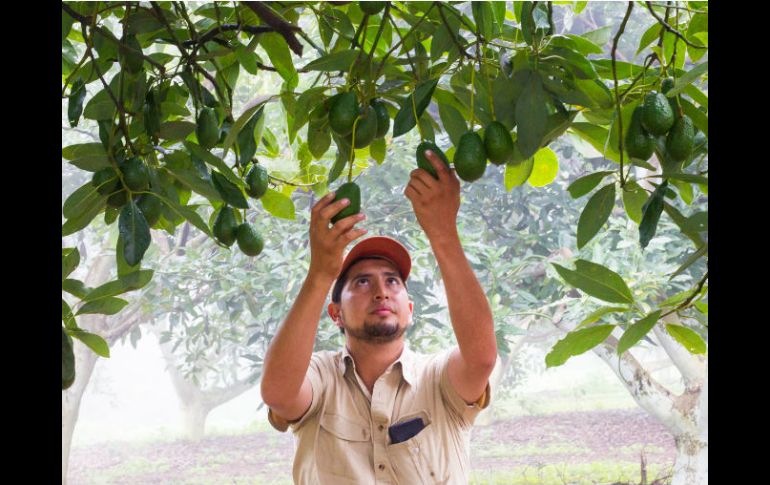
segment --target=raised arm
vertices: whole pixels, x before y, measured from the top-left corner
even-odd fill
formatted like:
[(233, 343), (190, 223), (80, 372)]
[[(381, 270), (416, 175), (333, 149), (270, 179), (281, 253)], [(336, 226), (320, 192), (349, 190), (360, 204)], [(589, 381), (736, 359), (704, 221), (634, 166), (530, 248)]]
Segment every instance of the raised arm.
[(449, 170), (439, 157), (427, 151), (426, 157), (437, 171), (438, 180), (422, 168), (411, 172), (410, 181), (404, 192), (411, 202), (418, 220), (430, 242), (440, 269), (446, 292), (451, 321), (458, 343), (459, 350), (452, 353), (448, 364), (450, 381), (459, 394), (469, 403), (476, 401), (484, 390), (497, 358), (497, 347), (492, 313), (487, 299), (462, 249), (456, 224), (460, 203), (460, 183), (453, 169)]
[[(302, 389), (310, 362), (320, 315), (329, 291), (342, 266), (344, 249), (351, 242), (367, 231), (353, 227), (361, 220), (356, 214), (340, 220), (329, 228), (330, 219), (345, 206), (344, 199), (333, 203), (334, 193), (329, 193), (312, 208), (309, 233), (311, 249), (311, 262), (309, 272), (291, 309), (285, 320), (279, 327), (266, 352), (261, 383), (261, 395), (266, 404), (277, 409), (290, 403), (297, 405), (296, 400)], [(309, 386), (304, 385), (304, 394), (310, 393)]]

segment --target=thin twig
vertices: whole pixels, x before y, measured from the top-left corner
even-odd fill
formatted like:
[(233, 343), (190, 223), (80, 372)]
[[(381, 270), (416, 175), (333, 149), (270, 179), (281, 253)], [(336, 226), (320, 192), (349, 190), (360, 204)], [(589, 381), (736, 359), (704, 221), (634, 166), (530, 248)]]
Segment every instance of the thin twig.
[(652, 16), (662, 25), (664, 29), (673, 34), (679, 38), (689, 46), (698, 49), (706, 49), (706, 47), (702, 46), (695, 45), (690, 42), (677, 30), (670, 25), (664, 20), (653, 10), (651, 2), (645, 2)]
[(620, 184), (622, 188), (625, 184), (625, 179), (623, 173), (623, 156), (624, 148), (622, 120), (622, 108), (620, 103), (620, 99), (618, 91), (618, 83), (616, 67), (616, 52), (619, 39), (623, 33), (633, 8), (633, 2), (629, 1), (626, 13), (618, 31), (615, 36), (611, 56), (612, 54), (612, 66), (618, 121), (619, 133), (620, 175), (621, 177)]

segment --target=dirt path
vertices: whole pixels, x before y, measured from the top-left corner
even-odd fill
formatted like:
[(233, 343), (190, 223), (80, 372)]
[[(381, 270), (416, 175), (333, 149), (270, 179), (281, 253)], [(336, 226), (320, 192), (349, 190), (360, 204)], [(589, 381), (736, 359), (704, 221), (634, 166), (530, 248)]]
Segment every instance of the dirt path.
[[(641, 449), (645, 450), (646, 463), (669, 467), (674, 463), (675, 449), (673, 437), (658, 423), (641, 410), (611, 410), (605, 411), (559, 413), (543, 416), (528, 416), (497, 422), (491, 425), (474, 427), (471, 440), (471, 462), (474, 470), (511, 469), (557, 463), (627, 462), (639, 463)], [(209, 437), (196, 444), (183, 441), (142, 445), (112, 442), (72, 449), (69, 485), (112, 483), (140, 484), (161, 483), (201, 484), (206, 483), (290, 483), (293, 454), (292, 435), (288, 433), (269, 432), (240, 436)]]

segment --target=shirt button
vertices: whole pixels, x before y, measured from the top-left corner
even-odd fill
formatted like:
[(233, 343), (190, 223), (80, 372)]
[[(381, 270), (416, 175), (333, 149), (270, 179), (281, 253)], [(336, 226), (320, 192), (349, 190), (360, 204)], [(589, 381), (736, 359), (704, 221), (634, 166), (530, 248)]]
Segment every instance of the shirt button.
[(378, 429), (381, 431), (385, 428), (384, 427), (383, 425), (379, 425)]
[(385, 466), (383, 464), (379, 464), (379, 466), (378, 466), (380, 470), (384, 470)]

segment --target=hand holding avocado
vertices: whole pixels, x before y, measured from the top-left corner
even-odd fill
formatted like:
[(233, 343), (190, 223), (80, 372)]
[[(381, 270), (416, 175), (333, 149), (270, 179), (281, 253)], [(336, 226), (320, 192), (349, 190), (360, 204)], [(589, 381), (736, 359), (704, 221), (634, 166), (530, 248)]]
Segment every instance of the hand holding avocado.
[(366, 229), (355, 228), (355, 224), (363, 220), (366, 216), (357, 213), (341, 219), (329, 226), (333, 217), (347, 207), (351, 202), (347, 197), (335, 201), (335, 192), (330, 192), (316, 203), (311, 210), (311, 217), (309, 233), (310, 237), (311, 255), (310, 272), (332, 279), (336, 278), (342, 266), (345, 247), (354, 240), (366, 234)]
[(418, 221), (429, 239), (456, 231), (456, 221), (460, 203), (460, 182), (454, 170), (449, 168), (444, 160), (437, 154), (431, 150), (426, 150), (425, 157), (431, 164), (438, 176), (438, 180), (423, 168), (417, 168), (410, 173), (410, 180), (403, 194), (411, 201)]

